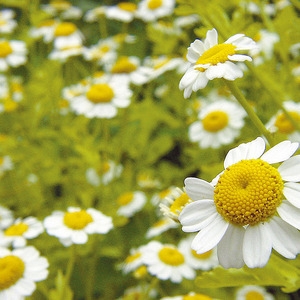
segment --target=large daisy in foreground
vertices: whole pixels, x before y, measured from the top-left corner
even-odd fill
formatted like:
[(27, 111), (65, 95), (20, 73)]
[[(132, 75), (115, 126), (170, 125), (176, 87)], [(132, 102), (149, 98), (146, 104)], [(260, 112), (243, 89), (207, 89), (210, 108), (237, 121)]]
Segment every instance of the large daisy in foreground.
[(218, 44), (218, 34), (216, 30), (212, 29), (207, 32), (206, 38), (203, 42), (198, 39), (191, 43), (189, 49), (188, 47), (187, 59), (191, 64), (179, 83), (179, 88), (184, 91), (184, 97), (189, 98), (193, 90), (195, 92), (198, 90), (206, 87), (208, 81), (217, 78), (223, 78), (231, 81), (243, 76), (243, 70), (233, 62), (251, 61), (253, 59), (250, 56), (237, 53), (240, 51), (253, 49), (257, 47), (255, 42), (251, 38), (243, 36), (245, 34), (237, 34), (231, 37), (222, 44)]
[(283, 141), (264, 153), (265, 149), (265, 141), (260, 137), (253, 141), (239, 146), (229, 151), (224, 162), (225, 170), (218, 175), (211, 183), (195, 178), (186, 178), (185, 183), (186, 192), (194, 202), (184, 207), (179, 217), (184, 232), (198, 232), (193, 241), (191, 247), (199, 254), (204, 253), (218, 245), (217, 250), (220, 264), (226, 268), (234, 267), (239, 268), (246, 264), (249, 268), (262, 267), (268, 262), (273, 247), (280, 255), (293, 260), (300, 251), (300, 223), (300, 155), (292, 156), (299, 147), (299, 143), (292, 143), (288, 141)]

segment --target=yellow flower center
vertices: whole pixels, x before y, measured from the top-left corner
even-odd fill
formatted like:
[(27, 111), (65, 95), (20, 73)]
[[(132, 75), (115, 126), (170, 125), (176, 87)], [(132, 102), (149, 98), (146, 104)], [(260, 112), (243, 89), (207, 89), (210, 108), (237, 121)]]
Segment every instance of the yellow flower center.
[(168, 188), (158, 193), (158, 195), (160, 199), (164, 199), (166, 197), (170, 194), (171, 190), (172, 189)]
[(171, 205), (170, 207), (170, 211), (175, 214), (178, 214), (183, 208), (190, 200), (190, 199), (186, 193), (184, 193), (177, 197)]
[(99, 170), (101, 174), (104, 174), (106, 173), (110, 170), (111, 166), (110, 168), (110, 163), (108, 162), (103, 162), (100, 167), (100, 170)]
[(157, 228), (161, 227), (167, 224), (167, 220), (165, 219), (161, 219), (163, 220), (160, 220), (156, 222), (152, 225), (152, 227)]
[(202, 120), (203, 127), (206, 131), (211, 132), (217, 132), (221, 130), (227, 126), (229, 121), (228, 114), (222, 111), (216, 111), (218, 110), (208, 113)]
[(4, 108), (6, 112), (10, 112), (15, 111), (18, 107), (18, 106), (17, 102), (14, 101), (10, 99), (6, 99), (4, 102)]
[(64, 22), (60, 24), (55, 28), (54, 36), (55, 35), (56, 37), (61, 36), (68, 36), (74, 33), (77, 29), (77, 28), (74, 23), (68, 22)]
[(125, 263), (127, 263), (127, 264), (131, 263), (141, 257), (141, 253), (139, 252), (137, 252), (129, 256), (125, 259)]
[(116, 5), (118, 6), (118, 7), (123, 10), (130, 12), (134, 12), (136, 10), (137, 6), (135, 3), (126, 2), (122, 2)]
[(69, 9), (71, 7), (71, 3), (67, 1), (55, 0), (54, 1), (50, 1), (50, 5), (54, 8), (58, 10), (64, 11), (65, 10)]
[(216, 65), (219, 63), (224, 63), (228, 60), (228, 56), (236, 54), (235, 53), (236, 46), (235, 46), (231, 44), (227, 44), (223, 43), (224, 44), (218, 44), (205, 51), (199, 58), (196, 63), (196, 65), (201, 64), (205, 64)]
[(134, 194), (132, 192), (128, 192), (128, 193), (123, 194), (118, 198), (117, 202), (120, 206), (124, 206), (128, 204), (133, 200)]
[[(296, 130), (295, 129), (295, 128), (288, 118), (286, 116), (284, 113), (282, 113), (278, 115), (275, 122), (275, 126), (277, 127), (279, 132), (285, 134), (289, 134)], [(295, 121), (299, 123), (300, 121), (300, 115), (299, 113), (294, 111), (290, 111), (289, 114)]]
[(147, 5), (150, 10), (154, 10), (162, 6), (162, 0), (149, 0), (147, 4)]
[(0, 58), (4, 58), (11, 54), (13, 51), (12, 47), (11, 47), (9, 42), (7, 41), (0, 41)]
[(1, 258), (0, 259), (0, 291), (7, 289), (14, 285), (23, 275), (25, 268), (25, 264), (19, 257), (12, 255), (11, 255)]
[(174, 266), (178, 266), (184, 263), (184, 257), (182, 253), (176, 249), (172, 247), (168, 246), (165, 246), (159, 251), (158, 255), (161, 261), (168, 265)]
[(209, 259), (211, 256), (213, 252), (213, 250), (210, 250), (206, 252), (201, 254), (196, 254), (198, 253), (194, 250), (191, 250), (193, 256), (198, 259), (203, 260)]
[(183, 300), (212, 300), (212, 298), (208, 296), (201, 294), (197, 294), (193, 295), (189, 295), (183, 296)]
[(252, 291), (248, 292), (245, 296), (245, 300), (264, 300), (265, 298), (262, 294), (256, 291)]
[(112, 68), (111, 72), (114, 73), (118, 73), (116, 74), (123, 73), (130, 73), (136, 70), (136, 65), (130, 61), (128, 57), (120, 57)]
[(144, 277), (148, 274), (147, 267), (143, 265), (141, 266), (135, 270), (133, 275), (134, 275), (135, 278), (139, 279)]
[(47, 20), (43, 20), (38, 26), (38, 28), (45, 27), (49, 27), (54, 25), (55, 24), (55, 20), (51, 19), (45, 19)]
[(100, 83), (101, 84), (96, 84), (90, 87), (90, 88), (86, 94), (86, 97), (92, 102), (96, 104), (101, 103), (106, 103), (111, 102), (114, 96), (114, 92), (113, 90), (108, 84)]
[(28, 230), (29, 226), (25, 223), (19, 222), (21, 223), (14, 224), (10, 226), (10, 227), (5, 230), (5, 235), (10, 236), (21, 236)]
[(243, 160), (227, 168), (220, 177), (215, 189), (214, 196), (214, 200), (217, 210), (227, 221), (237, 225), (254, 225), (267, 220), (276, 213), (276, 209), (280, 204), (282, 200), (283, 182), (278, 170), (267, 163), (260, 159), (252, 159), (248, 160)]
[(71, 212), (66, 212), (63, 220), (65, 225), (70, 228), (74, 230), (80, 230), (84, 228), (90, 223), (94, 220), (93, 219), (91, 215), (84, 210), (79, 210), (81, 211)]

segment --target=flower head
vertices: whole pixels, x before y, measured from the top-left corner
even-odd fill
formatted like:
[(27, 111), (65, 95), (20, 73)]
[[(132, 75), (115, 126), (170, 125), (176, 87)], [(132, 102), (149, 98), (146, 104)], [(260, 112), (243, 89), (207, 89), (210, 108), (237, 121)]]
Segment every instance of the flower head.
[(105, 215), (101, 212), (93, 208), (88, 208), (86, 211), (76, 207), (69, 207), (67, 212), (57, 211), (54, 212), (49, 216), (45, 218), (44, 223), (45, 228), (48, 234), (57, 237), (64, 246), (67, 247), (73, 244), (85, 244), (88, 239), (88, 234), (105, 234), (110, 231), (113, 227), (112, 218)]
[(259, 299), (264, 300), (274, 300), (274, 296), (271, 294), (267, 292), (265, 288), (261, 286), (247, 285), (248, 286), (244, 286), (238, 289), (236, 292), (235, 300), (255, 300)]
[(127, 192), (122, 194), (118, 197), (117, 202), (119, 207), (116, 214), (127, 217), (131, 217), (137, 212), (141, 210), (144, 206), (147, 200), (145, 193), (144, 193), (140, 191), (137, 191), (133, 192)]
[[(300, 229), (300, 183), (300, 155), (292, 157), (300, 144), (286, 141), (280, 143), (264, 153), (265, 149), (265, 142), (261, 137), (253, 141), (239, 146), (229, 151), (224, 162), (225, 170), (218, 175), (211, 183), (195, 178), (186, 178), (185, 183), (186, 193), (195, 201), (187, 205), (180, 214), (179, 219), (185, 232), (198, 232), (191, 246), (199, 255), (217, 246), (219, 263), (226, 268), (233, 267), (240, 268), (245, 264), (251, 268), (264, 266), (268, 261), (271, 254), (272, 248), (286, 258), (294, 259), (300, 251), (300, 234), (297, 229)], [(284, 162), (277, 168), (273, 164)]]
[(151, 238), (157, 236), (166, 231), (170, 229), (178, 227), (178, 223), (168, 217), (163, 217), (152, 225), (148, 230), (146, 233), (146, 238), (150, 239)]
[(242, 69), (232, 62), (251, 61), (251, 57), (243, 54), (239, 54), (238, 51), (243, 50), (250, 50), (256, 47), (256, 45), (254, 41), (243, 34), (237, 34), (231, 37), (222, 44), (218, 44), (218, 34), (216, 30), (212, 29), (207, 32), (206, 38), (203, 42), (197, 39), (192, 43), (188, 49), (187, 58), (191, 65), (190, 66), (182, 78), (179, 84), (179, 88), (184, 91), (184, 97), (186, 98), (190, 97), (191, 93), (203, 88), (207, 85), (208, 81), (217, 78), (223, 78), (229, 80), (234, 80), (243, 76)]

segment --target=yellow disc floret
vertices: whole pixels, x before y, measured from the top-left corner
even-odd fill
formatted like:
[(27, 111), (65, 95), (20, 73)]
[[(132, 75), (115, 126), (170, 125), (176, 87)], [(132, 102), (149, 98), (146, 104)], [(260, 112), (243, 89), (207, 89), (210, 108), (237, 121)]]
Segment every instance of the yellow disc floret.
[(132, 72), (136, 70), (137, 68), (137, 66), (133, 63), (132, 63), (128, 57), (120, 57), (117, 61), (112, 68), (111, 72), (117, 74), (123, 73), (127, 74)]
[(87, 226), (87, 225), (93, 221), (93, 219), (91, 215), (84, 210), (79, 210), (81, 211), (69, 212), (65, 213), (63, 221), (66, 226), (74, 230), (81, 230)]
[(13, 51), (13, 50), (9, 42), (7, 41), (0, 41), (0, 58), (4, 58), (11, 54)]
[(121, 9), (125, 11), (132, 12), (133, 12), (137, 9), (137, 5), (135, 3), (127, 2), (122, 2), (116, 5)]
[(196, 258), (201, 260), (205, 260), (210, 258), (212, 256), (213, 250), (210, 250), (204, 253), (200, 254), (198, 254), (195, 250), (191, 250), (192, 255)]
[(245, 300), (263, 300), (267, 298), (259, 292), (257, 291), (249, 291), (245, 296)]
[(227, 126), (229, 119), (228, 114), (222, 111), (213, 111), (209, 113), (202, 119), (203, 128), (207, 131), (210, 132), (216, 132), (221, 130)]
[(281, 203), (283, 195), (283, 181), (278, 170), (270, 165), (266, 162), (260, 159), (252, 159), (241, 161), (228, 167), (220, 177), (215, 189), (214, 196), (214, 201), (218, 212), (229, 222), (238, 225), (254, 225), (267, 220), (276, 213), (276, 209)]
[(212, 300), (212, 298), (206, 295), (202, 294), (196, 294), (192, 295), (187, 295), (183, 296), (183, 298), (181, 299), (186, 300)]
[(70, 22), (64, 22), (60, 24), (55, 28), (54, 36), (55, 35), (56, 37), (61, 36), (68, 36), (74, 33), (77, 29), (76, 25)]
[(149, 0), (147, 4), (148, 8), (152, 10), (154, 10), (162, 6), (162, 0)]
[(132, 201), (134, 196), (133, 192), (128, 192), (123, 194), (117, 199), (117, 203), (121, 206), (124, 206), (128, 204)]
[(178, 266), (184, 263), (184, 257), (182, 253), (175, 248), (170, 246), (165, 246), (159, 251), (158, 255), (161, 261), (168, 265), (174, 266)]
[(173, 200), (175, 201), (170, 205), (170, 211), (175, 214), (179, 214), (183, 208), (187, 204), (191, 201), (187, 194), (186, 193), (182, 193), (180, 196)]
[[(277, 117), (274, 125), (277, 127), (279, 132), (285, 134), (290, 134), (295, 131), (295, 127), (294, 126), (284, 113), (282, 113), (277, 116)], [(297, 112), (292, 111), (288, 113), (295, 121), (296, 122), (300, 123), (300, 114)]]
[(4, 232), (6, 236), (20, 236), (28, 230), (29, 226), (25, 223), (19, 222), (21, 223), (14, 224), (7, 228)]
[(100, 103), (104, 103), (111, 102), (114, 96), (114, 92), (112, 88), (107, 84), (103, 83), (98, 83), (100, 84), (95, 84), (91, 86), (89, 90), (87, 91), (86, 96), (90, 101), (96, 104)]

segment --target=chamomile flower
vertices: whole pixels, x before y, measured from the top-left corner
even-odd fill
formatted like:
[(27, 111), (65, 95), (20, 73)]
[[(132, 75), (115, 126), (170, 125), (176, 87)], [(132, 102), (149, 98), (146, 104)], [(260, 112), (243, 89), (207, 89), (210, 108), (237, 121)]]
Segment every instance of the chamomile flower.
[[(300, 251), (300, 223), (300, 207), (299, 203), (300, 179), (299, 169), (300, 165), (300, 155), (292, 157), (300, 144), (283, 141), (264, 153), (265, 149), (265, 141), (260, 137), (253, 141), (239, 146), (229, 151), (224, 162), (224, 170), (210, 183), (197, 178), (186, 178), (185, 183), (186, 192), (194, 201), (186, 206), (182, 211), (179, 217), (184, 232), (198, 232), (192, 243), (191, 247), (199, 254), (204, 253), (212, 249), (217, 245), (219, 263), (226, 268), (234, 267), (241, 268), (245, 263), (249, 268), (262, 267), (266, 265), (273, 249), (283, 256), (293, 260)], [(283, 162), (278, 168), (271, 165)]]
[(69, 207), (67, 212), (58, 211), (54, 211), (51, 215), (45, 218), (44, 222), (44, 226), (48, 234), (57, 237), (62, 244), (67, 247), (73, 244), (85, 244), (88, 240), (88, 234), (105, 234), (110, 231), (113, 227), (112, 218), (93, 208), (89, 208), (85, 210), (81, 209), (77, 207)]
[(131, 272), (136, 270), (143, 265), (144, 265), (143, 258), (143, 248), (146, 246), (141, 246), (137, 248), (132, 248), (130, 251), (130, 253), (126, 258), (122, 264), (121, 267), (124, 273), (127, 274)]
[(188, 131), (189, 139), (193, 142), (197, 142), (201, 148), (216, 148), (233, 142), (235, 138), (239, 136), (241, 128), (244, 126), (244, 119), (246, 116), (246, 112), (237, 103), (228, 101), (224, 99), (206, 105), (201, 109), (198, 115), (198, 120), (194, 122), (189, 126)]
[(117, 213), (118, 215), (130, 218), (132, 216), (143, 208), (147, 200), (145, 193), (144, 193), (140, 191), (136, 191), (132, 192), (127, 192), (120, 195), (117, 200), (118, 207)]
[(90, 23), (95, 22), (105, 15), (105, 13), (106, 9), (110, 6), (106, 6), (102, 5), (104, 6), (99, 6), (94, 8), (87, 11), (84, 17), (84, 19), (85, 21)]
[(29, 32), (30, 36), (37, 39), (42, 38), (45, 43), (49, 43), (52, 39), (53, 34), (54, 30), (59, 23), (59, 21), (54, 19), (46, 19), (39, 23), (38, 26), (34, 27), (31, 28)]
[(170, 229), (178, 227), (178, 223), (168, 217), (164, 217), (156, 222), (147, 230), (146, 234), (146, 238), (148, 238), (149, 239), (159, 235), (164, 232)]
[(28, 218), (14, 220), (14, 223), (0, 233), (0, 245), (6, 247), (12, 246), (16, 248), (24, 247), (27, 243), (27, 239), (32, 239), (40, 235), (44, 230), (42, 223), (34, 217), (26, 217)]
[(175, 186), (171, 186), (157, 193), (153, 194), (150, 201), (152, 204), (152, 205), (156, 206), (160, 204), (161, 203), (165, 202), (166, 197), (171, 196), (173, 192), (176, 188)]
[(169, 16), (173, 13), (175, 5), (175, 1), (173, 0), (141, 0), (138, 5), (138, 8), (136, 12), (136, 16), (146, 22), (152, 22), (162, 17)]
[(248, 37), (245, 37), (244, 34), (237, 34), (231, 37), (222, 44), (218, 44), (218, 34), (216, 30), (212, 29), (207, 32), (205, 40), (201, 41), (198, 39), (191, 43), (189, 49), (188, 47), (187, 59), (190, 63), (190, 66), (182, 78), (179, 84), (179, 88), (184, 91), (184, 97), (189, 98), (193, 90), (195, 92), (206, 87), (208, 81), (217, 78), (223, 78), (227, 80), (234, 80), (243, 76), (243, 72), (241, 68), (233, 62), (251, 61), (252, 59), (249, 55), (239, 54), (239, 51), (255, 49), (256, 45), (254, 41)]
[(249, 285), (240, 288), (236, 291), (235, 300), (255, 300), (259, 299), (264, 300), (273, 300), (275, 299), (273, 295), (267, 292), (267, 290), (263, 287), (261, 286)]
[(46, 279), (48, 275), (48, 269), (49, 264), (46, 258), (40, 256), (40, 253), (34, 247), (30, 246), (25, 248), (15, 249), (11, 251), (5, 248), (0, 248), (0, 299), (8, 299), (21, 300), (30, 295), (35, 291), (36, 287), (35, 283)]
[(17, 25), (17, 23), (15, 19), (14, 21), (15, 13), (13, 10), (9, 9), (4, 9), (0, 11), (0, 33), (3, 33), (8, 34), (13, 32)]
[[(282, 112), (282, 110), (279, 110), (269, 121), (266, 125), (266, 129), (267, 128), (272, 132), (278, 132), (282, 134), (285, 134), (290, 141), (296, 142), (300, 142), (300, 132), (296, 130), (295, 126), (292, 123), (288, 118), (285, 113)], [(300, 124), (300, 103), (297, 103), (293, 101), (286, 101), (282, 104), (286, 110), (296, 123)]]
[(176, 296), (172, 297), (164, 297), (160, 299), (162, 300), (214, 300), (211, 297), (204, 294), (194, 293), (196, 292), (191, 292), (185, 295)]
[(135, 13), (137, 9), (137, 5), (135, 3), (131, 2), (119, 2), (118, 4), (111, 6), (107, 7), (105, 11), (105, 16), (106, 14), (107, 19), (109, 19), (121, 21), (127, 23), (131, 22), (135, 17)]
[(183, 253), (174, 245), (170, 244), (163, 244), (157, 241), (152, 241), (147, 244), (143, 250), (143, 260), (147, 267), (148, 271), (151, 275), (155, 276), (159, 279), (164, 280), (169, 280), (174, 283), (179, 283), (185, 278), (190, 280), (195, 278), (196, 273), (194, 269), (186, 263), (185, 257)]
[(59, 17), (62, 19), (69, 19), (67, 20), (73, 19), (77, 19), (81, 18), (82, 14), (82, 10), (78, 7), (72, 5), (71, 2), (63, 0), (53, 0), (48, 4), (41, 5), (42, 10), (51, 15), (55, 17)]
[(22, 41), (1, 39), (0, 42), (0, 71), (6, 71), (11, 67), (17, 67), (22, 65), (26, 63), (27, 59), (26, 55), (27, 53), (26, 44)]
[(13, 212), (9, 209), (5, 207), (0, 205), (0, 230), (6, 228), (12, 224), (14, 220)]

